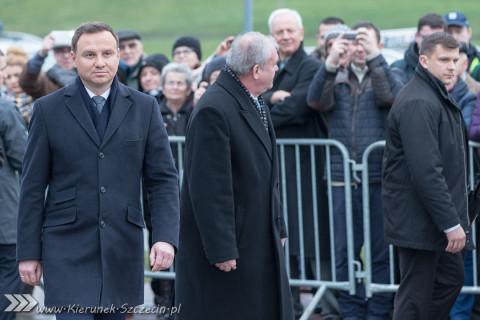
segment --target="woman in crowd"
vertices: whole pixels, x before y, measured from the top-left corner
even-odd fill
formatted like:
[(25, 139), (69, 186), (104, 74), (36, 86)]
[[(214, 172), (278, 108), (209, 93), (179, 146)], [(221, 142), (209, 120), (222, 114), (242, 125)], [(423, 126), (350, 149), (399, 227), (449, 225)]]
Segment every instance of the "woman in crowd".
[(161, 54), (152, 54), (144, 60), (142, 65), (139, 70), (138, 84), (139, 90), (143, 92), (151, 95), (157, 98), (157, 100), (160, 104), (162, 93), (162, 76), (161, 76), (163, 67), (169, 63), (168, 59), (165, 55)]
[[(187, 124), (192, 111), (192, 103), (193, 99), (192, 86), (192, 75), (190, 69), (184, 64), (174, 62), (165, 66), (162, 71), (163, 94), (164, 98), (160, 103), (160, 108), (167, 132), (169, 136), (184, 136)], [(177, 157), (174, 151), (173, 155), (176, 160)]]
[(28, 62), (28, 55), (20, 46), (13, 46), (7, 51), (6, 62), (6, 66), (3, 73), (5, 85), (6, 86), (5, 99), (13, 101), (25, 120), (25, 124), (28, 125), (33, 109), (33, 98), (25, 92), (19, 83), (19, 78)]
[(173, 61), (176, 62), (185, 64), (191, 71), (193, 79), (193, 83), (197, 84), (200, 82), (203, 70), (203, 65), (201, 61), (202, 56), (200, 42), (197, 37), (189, 36), (183, 36), (176, 40), (176, 42), (174, 43), (172, 51)]

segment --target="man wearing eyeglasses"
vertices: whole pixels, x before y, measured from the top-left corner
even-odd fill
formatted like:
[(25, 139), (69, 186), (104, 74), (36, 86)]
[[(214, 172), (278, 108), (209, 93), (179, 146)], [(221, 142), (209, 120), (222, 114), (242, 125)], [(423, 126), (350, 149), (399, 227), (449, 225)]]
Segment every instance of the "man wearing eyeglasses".
[(403, 71), (404, 77), (404, 82), (408, 82), (413, 78), (414, 72), (419, 60), (419, 48), (424, 38), (429, 35), (436, 32), (445, 32), (447, 27), (445, 19), (440, 15), (436, 13), (428, 13), (420, 18), (418, 22), (417, 32), (415, 34), (415, 40), (411, 42), (410, 46), (405, 52), (404, 59), (398, 60), (391, 65)]
[(140, 36), (136, 31), (132, 30), (121, 30), (117, 32), (119, 39), (120, 59), (128, 65), (129, 67), (126, 73), (126, 77), (125, 82), (130, 87), (138, 90), (138, 78), (139, 70), (145, 58), (146, 58)]
[[(71, 48), (71, 36), (68, 31), (53, 31), (45, 37), (41, 50), (29, 61), (27, 66), (20, 77), (19, 83), (26, 93), (36, 99), (49, 94), (65, 86), (75, 80), (77, 76), (77, 72), (73, 65), (73, 61), (70, 54)], [(46, 72), (42, 72), (41, 70), (47, 56), (52, 49), (56, 62), (54, 66)]]

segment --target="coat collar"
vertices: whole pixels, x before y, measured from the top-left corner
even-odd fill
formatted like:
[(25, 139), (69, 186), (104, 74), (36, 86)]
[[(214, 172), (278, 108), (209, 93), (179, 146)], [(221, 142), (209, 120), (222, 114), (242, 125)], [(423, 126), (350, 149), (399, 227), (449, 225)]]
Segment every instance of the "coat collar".
[(76, 81), (66, 87), (64, 93), (66, 100), (66, 105), (79, 124), (86, 132), (89, 137), (96, 143), (98, 147), (102, 147), (107, 143), (118, 128), (132, 104), (131, 100), (127, 98), (131, 95), (126, 87), (117, 81), (116, 76), (114, 80), (117, 87), (116, 94), (113, 92), (110, 93), (116, 95), (111, 97), (111, 108), (109, 120), (103, 140), (100, 141), (92, 120), (87, 109), (81, 95), (79, 86), (84, 84), (80, 81)]
[(294, 74), (298, 71), (298, 67), (303, 60), (306, 55), (307, 55), (303, 48), (303, 42), (302, 42), (299, 47), (297, 51), (290, 57), (290, 59), (283, 69), (278, 71), (275, 75), (273, 82), (273, 83), (277, 83), (277, 79), (283, 74), (285, 73)]
[[(249, 127), (257, 136), (266, 150), (270, 158), (272, 158), (272, 145), (271, 138), (266, 130), (262, 121), (250, 99), (241, 87), (226, 71), (222, 70), (217, 79), (216, 83), (223, 88), (238, 101), (240, 108), (240, 113), (245, 119)], [(273, 132), (273, 126), (271, 122), (269, 114), (267, 112), (267, 116), (269, 119), (269, 132)], [(268, 109), (267, 105), (263, 107)]]
[(452, 97), (447, 90), (445, 86), (440, 80), (435, 77), (426, 69), (419, 63), (418, 63), (415, 70), (415, 74), (429, 85), (442, 99), (446, 101), (449, 106), (460, 110), (460, 109), (455, 101)]

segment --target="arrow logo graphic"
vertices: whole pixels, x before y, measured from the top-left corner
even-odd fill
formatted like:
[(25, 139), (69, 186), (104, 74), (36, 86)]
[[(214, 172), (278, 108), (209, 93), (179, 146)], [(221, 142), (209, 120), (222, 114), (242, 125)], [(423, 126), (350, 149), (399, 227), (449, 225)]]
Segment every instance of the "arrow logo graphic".
[(4, 295), (11, 303), (5, 310), (5, 312), (22, 312), (20, 311), (28, 312), (32, 310), (38, 303), (30, 294), (13, 294), (15, 295), (10, 294), (6, 294)]

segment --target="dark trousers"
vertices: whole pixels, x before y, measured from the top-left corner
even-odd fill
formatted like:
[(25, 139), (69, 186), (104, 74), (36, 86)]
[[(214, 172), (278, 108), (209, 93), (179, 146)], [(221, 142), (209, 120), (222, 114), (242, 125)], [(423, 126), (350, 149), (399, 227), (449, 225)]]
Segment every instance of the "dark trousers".
[(444, 251), (434, 251), (418, 250), (406, 248), (398, 248), (399, 258), (399, 264), (401, 280), (399, 289), (395, 297), (394, 308), (394, 320), (437, 320), (448, 319), (450, 311), (456, 300), (464, 283), (465, 275), (463, 265), (463, 257), (461, 253), (452, 254)]
[[(374, 283), (389, 283), (389, 266), (388, 245), (385, 243), (383, 235), (383, 218), (381, 206), (381, 183), (370, 183), (369, 190), (372, 269), (372, 279)], [(371, 299), (366, 300), (363, 283), (356, 282), (356, 294), (352, 296), (347, 291), (339, 291), (339, 297), (338, 301), (344, 319), (386, 319), (392, 308), (393, 293), (378, 293), (373, 295)], [(332, 187), (335, 238), (336, 270), (337, 281), (348, 281), (348, 274), (347, 241), (345, 195), (345, 187)], [(360, 255), (361, 249), (364, 243), (363, 230), (363, 205), (362, 189), (360, 185), (357, 187), (351, 187), (352, 197), (352, 208), (354, 247), (354, 260), (361, 261)]]
[(5, 309), (10, 305), (10, 301), (3, 295), (8, 294), (18, 294), (20, 291), (20, 278), (18, 270), (18, 264), (16, 260), (16, 245), (14, 244), (12, 245), (0, 245), (0, 320), (14, 320), (16, 316), (16, 312), (4, 312)]
[(115, 312), (117, 313), (75, 313), (63, 312), (61, 313), (57, 313), (56, 315), (56, 319), (59, 320), (125, 320), (126, 318), (127, 313)]

